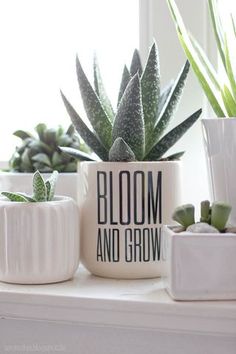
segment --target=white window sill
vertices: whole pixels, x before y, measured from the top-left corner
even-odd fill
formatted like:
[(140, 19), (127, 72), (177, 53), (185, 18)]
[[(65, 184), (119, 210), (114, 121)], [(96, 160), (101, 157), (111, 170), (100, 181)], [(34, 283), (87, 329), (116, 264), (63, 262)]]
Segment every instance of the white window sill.
[(0, 283), (0, 313), (1, 319), (41, 320), (55, 322), (75, 323), (81, 325), (102, 326), (156, 330), (172, 332), (192, 333), (229, 336), (236, 337), (236, 301), (188, 302), (175, 302), (166, 294), (161, 279), (135, 280), (117, 280), (105, 279), (92, 276), (81, 267), (73, 280), (67, 282), (48, 285), (16, 285)]

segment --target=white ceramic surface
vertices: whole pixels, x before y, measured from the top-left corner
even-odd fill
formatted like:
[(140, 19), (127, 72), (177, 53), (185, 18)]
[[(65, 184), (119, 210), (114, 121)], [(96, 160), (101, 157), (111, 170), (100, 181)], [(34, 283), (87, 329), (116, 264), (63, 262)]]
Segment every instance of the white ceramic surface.
[(230, 222), (236, 226), (236, 118), (217, 118), (215, 119), (203, 119), (202, 122), (204, 141), (208, 170), (210, 190), (212, 200), (219, 200), (226, 201), (231, 204), (233, 209), (231, 215)]
[[(33, 173), (20, 173), (4, 172), (0, 172), (0, 191), (25, 192), (23, 193), (32, 194), (32, 185)], [(77, 191), (78, 185), (77, 181), (78, 175), (77, 173), (59, 173), (55, 194), (60, 195), (64, 195), (72, 198), (77, 201)], [(51, 174), (42, 174), (46, 180)]]
[(49, 283), (67, 280), (71, 278), (78, 267), (79, 255), (79, 241), (78, 208), (75, 202), (70, 197), (56, 197), (54, 201), (47, 202), (27, 203), (12, 202), (0, 199), (0, 281), (25, 284), (34, 284)]
[(167, 290), (172, 297), (177, 300), (219, 300), (236, 299), (236, 234), (198, 234), (188, 233), (180, 234), (174, 233), (168, 226), (163, 226), (163, 248), (162, 253), (165, 260), (165, 265), (163, 275), (164, 282)]
[(160, 255), (161, 241), (161, 234), (160, 230), (163, 223), (170, 223), (172, 210), (181, 203), (181, 162), (137, 162), (127, 163), (107, 162), (95, 163), (84, 162), (80, 164), (79, 178), (81, 190), (79, 194), (79, 205), (81, 213), (81, 259), (86, 268), (93, 274), (106, 277), (119, 278), (147, 278), (160, 276), (162, 264)]

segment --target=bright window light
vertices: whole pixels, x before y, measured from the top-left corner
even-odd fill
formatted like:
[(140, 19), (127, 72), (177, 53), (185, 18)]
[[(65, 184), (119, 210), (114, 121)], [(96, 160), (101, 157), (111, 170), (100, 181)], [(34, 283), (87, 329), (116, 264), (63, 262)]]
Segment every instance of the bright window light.
[(0, 114), (2, 123), (0, 133), (0, 160), (8, 160), (19, 140), (11, 135), (14, 131), (20, 129), (31, 131), (37, 123), (44, 122), (50, 127), (54, 127), (60, 124), (66, 127), (71, 123), (63, 105), (59, 92), (61, 88), (79, 112), (83, 113), (75, 72), (75, 57), (77, 53), (86, 72), (91, 80), (93, 55), (96, 51), (108, 93), (115, 105), (123, 67), (125, 63), (129, 64), (132, 55), (133, 49), (139, 45), (139, 0), (133, 0), (32, 0), (0, 0), (0, 31), (1, 35), (0, 76)]

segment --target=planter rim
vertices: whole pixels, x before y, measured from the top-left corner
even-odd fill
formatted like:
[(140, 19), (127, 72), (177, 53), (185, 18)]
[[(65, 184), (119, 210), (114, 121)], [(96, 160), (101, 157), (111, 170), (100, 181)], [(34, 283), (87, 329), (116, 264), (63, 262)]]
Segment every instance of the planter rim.
[(175, 238), (179, 237), (186, 238), (199, 238), (199, 237), (207, 239), (209, 235), (210, 238), (217, 238), (215, 237), (221, 238), (228, 237), (226, 238), (230, 237), (228, 236), (236, 238), (236, 233), (196, 233), (190, 232), (182, 233), (184, 232), (177, 233), (172, 230), (173, 225), (163, 225), (163, 230), (164, 228), (169, 231), (170, 236)]
[(202, 118), (201, 121), (205, 121), (203, 122), (210, 121), (234, 121), (236, 120), (236, 116), (234, 117), (219, 117), (215, 118), (217, 117), (207, 118)]
[(93, 165), (98, 164), (105, 165), (103, 164), (110, 165), (125, 165), (123, 166), (132, 165), (139, 164), (139, 165), (143, 164), (147, 165), (148, 164), (167, 164), (178, 165), (182, 164), (182, 161), (180, 160), (176, 160), (174, 161), (141, 161), (123, 162), (105, 161), (82, 161), (78, 164), (89, 164)]
[[(21, 172), (5, 171), (0, 171), (0, 174), (14, 176), (30, 176), (34, 174), (36, 172)], [(77, 172), (59, 172), (59, 176), (61, 175), (66, 176), (77, 175)], [(53, 173), (51, 172), (40, 172), (40, 174), (45, 175), (50, 175)]]
[(65, 196), (56, 195), (52, 201), (36, 202), (17, 202), (11, 201), (6, 198), (2, 197), (0, 199), (0, 205), (4, 204), (5, 205), (9, 205), (23, 207), (35, 207), (44, 205), (47, 206), (51, 206), (61, 204), (65, 202), (71, 202), (71, 200), (74, 204), (74, 200), (71, 197)]

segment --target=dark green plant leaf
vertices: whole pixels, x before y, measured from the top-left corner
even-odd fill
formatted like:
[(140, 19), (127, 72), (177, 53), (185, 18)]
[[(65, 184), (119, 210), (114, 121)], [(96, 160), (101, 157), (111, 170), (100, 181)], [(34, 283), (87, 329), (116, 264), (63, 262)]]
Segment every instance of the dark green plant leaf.
[(141, 80), (142, 101), (145, 126), (145, 144), (148, 144), (150, 138), (154, 128), (156, 121), (160, 91), (160, 76), (159, 57), (158, 50), (155, 42), (151, 47), (147, 61)]
[(115, 117), (112, 134), (113, 142), (119, 137), (123, 139), (130, 147), (138, 160), (142, 160), (144, 153), (144, 144), (145, 138), (143, 113), (142, 109), (141, 94), (141, 88), (139, 76), (137, 73), (131, 80), (128, 85), (123, 96), (119, 105), (116, 117)]
[(37, 171), (37, 170), (41, 173), (49, 173), (53, 171), (53, 168), (45, 165), (39, 162), (35, 162), (33, 163), (33, 167), (32, 171)]
[(71, 162), (65, 166), (65, 168), (64, 172), (66, 173), (77, 172), (77, 162)]
[(157, 113), (156, 120), (156, 122), (158, 118), (167, 100), (172, 89), (174, 84), (174, 80), (171, 80), (171, 81), (161, 92), (159, 100)]
[(130, 68), (130, 72), (131, 76), (134, 76), (138, 71), (139, 76), (141, 76), (143, 71), (142, 66), (140, 55), (138, 50), (136, 49), (135, 48), (133, 55)]
[[(66, 132), (66, 135), (68, 135), (72, 137), (73, 137), (74, 133), (75, 133), (75, 129), (72, 123), (68, 128)], [(63, 128), (60, 133), (60, 137), (63, 133)]]
[(25, 148), (25, 149), (22, 154), (21, 157), (21, 168), (24, 170), (22, 171), (31, 172), (32, 168), (31, 159), (30, 161), (29, 152), (29, 148)]
[(1, 192), (2, 195), (6, 197), (11, 201), (16, 202), (28, 202), (28, 200), (23, 196), (17, 193), (7, 192)]
[[(56, 150), (53, 154), (52, 159), (52, 166), (57, 166), (55, 165), (63, 164), (63, 159), (62, 154), (61, 154), (57, 151)], [(68, 161), (70, 160), (68, 157)]]
[(55, 191), (56, 183), (58, 179), (58, 171), (53, 171), (52, 175), (50, 177), (45, 183), (46, 188), (47, 192), (47, 201), (49, 201), (53, 200)]
[(186, 61), (186, 62), (173, 86), (172, 90), (171, 91), (161, 112), (153, 132), (149, 132), (152, 137), (149, 141), (146, 146), (146, 152), (148, 152), (153, 145), (153, 143), (157, 143), (160, 138), (163, 134), (169, 123), (176, 109), (181, 97), (187, 76), (189, 71), (190, 65), (188, 61)]
[(72, 157), (82, 161), (99, 161), (97, 158), (97, 160), (92, 157), (88, 154), (82, 151), (74, 149), (75, 148), (65, 147), (59, 147), (61, 151), (62, 151)]
[(42, 123), (38, 124), (35, 128), (35, 132), (36, 131), (39, 137), (39, 139), (43, 141), (44, 139), (44, 132), (46, 131), (47, 127), (44, 123)]
[(121, 99), (128, 84), (131, 79), (131, 76), (128, 69), (126, 65), (125, 65), (123, 70), (122, 77), (122, 78), (119, 91), (118, 100), (117, 107), (119, 104)]
[(20, 138), (20, 139), (24, 140), (28, 138), (32, 138), (32, 134), (29, 133), (25, 131), (21, 130), (18, 130), (14, 132), (13, 135)]
[(28, 202), (36, 202), (36, 201), (32, 196), (26, 195), (28, 194), (18, 192), (17, 194), (20, 196), (22, 196), (26, 199), (27, 199)]
[(33, 198), (38, 202), (42, 202), (47, 200), (47, 189), (44, 180), (39, 171), (37, 171), (34, 173), (33, 180)]
[(39, 162), (48, 166), (51, 167), (51, 162), (49, 158), (46, 154), (42, 153), (37, 153), (39, 154), (34, 155), (32, 158), (33, 161), (38, 162)]
[(114, 118), (114, 111), (111, 103), (107, 95), (104, 85), (101, 75), (100, 70), (96, 56), (94, 56), (94, 81), (95, 91), (100, 100), (104, 110), (106, 113), (110, 121), (113, 122)]
[(89, 120), (93, 128), (104, 145), (108, 150), (111, 146), (111, 138), (112, 126), (110, 121), (106, 113), (103, 108), (101, 103), (97, 95), (93, 89), (86, 76), (79, 61), (78, 56), (76, 59), (76, 65), (77, 75), (80, 91), (84, 106), (86, 112)]
[(117, 138), (114, 142), (110, 150), (109, 155), (109, 160), (115, 162), (127, 162), (136, 161), (135, 155), (134, 154), (132, 150), (126, 142), (121, 138)]
[(184, 155), (185, 151), (180, 151), (182, 152), (175, 153), (166, 157), (164, 157), (158, 160), (161, 161), (171, 161), (180, 160), (180, 158)]
[(80, 117), (67, 99), (61, 91), (62, 98), (68, 113), (75, 127), (75, 128), (79, 134), (86, 143), (101, 159), (101, 160), (108, 161), (108, 152), (97, 137), (87, 126)]
[(150, 161), (155, 160), (159, 160), (169, 149), (171, 147), (181, 138), (184, 134), (195, 122), (199, 117), (201, 114), (202, 110), (200, 109), (194, 113), (180, 124), (165, 135), (151, 150), (144, 159)]

